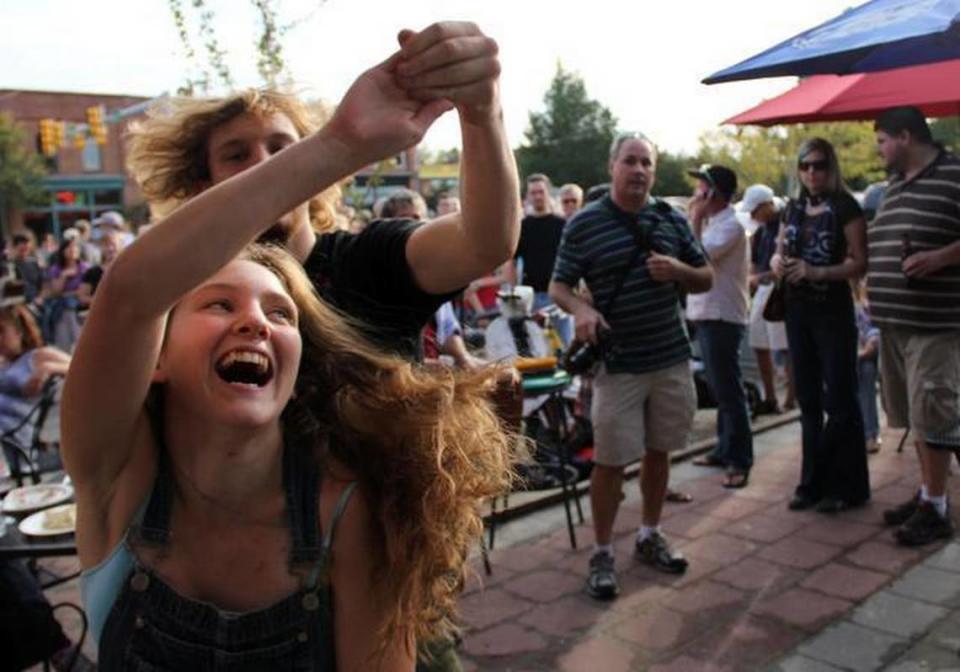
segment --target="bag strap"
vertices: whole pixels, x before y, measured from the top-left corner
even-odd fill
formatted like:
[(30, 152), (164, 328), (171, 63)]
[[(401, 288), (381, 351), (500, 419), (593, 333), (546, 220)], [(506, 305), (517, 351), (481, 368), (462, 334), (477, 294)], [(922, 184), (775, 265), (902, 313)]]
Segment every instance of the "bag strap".
[(602, 315), (606, 316), (612, 307), (622, 288), (628, 275), (645, 247), (645, 238), (636, 228), (637, 222), (625, 216), (621, 211), (620, 211), (612, 205), (608, 206), (613, 213), (616, 219), (631, 235), (634, 239), (635, 245), (630, 259), (625, 266), (619, 276), (613, 292), (605, 305), (604, 309), (600, 311)]

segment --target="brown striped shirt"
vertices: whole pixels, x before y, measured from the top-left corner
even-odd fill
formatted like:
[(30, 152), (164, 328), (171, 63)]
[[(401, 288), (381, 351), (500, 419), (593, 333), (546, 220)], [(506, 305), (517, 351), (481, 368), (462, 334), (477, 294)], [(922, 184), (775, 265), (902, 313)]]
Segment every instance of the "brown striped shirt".
[(904, 233), (908, 236), (912, 253), (942, 248), (960, 240), (960, 157), (942, 150), (932, 164), (911, 180), (895, 178), (888, 188), (876, 217), (868, 226), (868, 291), (873, 321), (881, 327), (901, 327), (929, 330), (960, 329), (960, 265), (949, 266), (925, 278), (907, 278), (902, 270), (902, 256), (904, 249)]

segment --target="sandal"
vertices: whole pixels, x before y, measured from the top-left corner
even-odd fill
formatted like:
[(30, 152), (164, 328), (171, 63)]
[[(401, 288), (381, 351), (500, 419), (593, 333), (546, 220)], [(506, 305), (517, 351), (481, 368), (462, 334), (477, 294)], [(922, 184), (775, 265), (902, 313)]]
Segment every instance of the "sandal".
[(692, 464), (696, 466), (719, 467), (723, 467), (724, 465), (723, 461), (713, 455), (707, 454), (693, 460)]
[(665, 497), (665, 502), (678, 503), (689, 503), (693, 501), (693, 496), (687, 493), (668, 488)]
[(731, 489), (740, 489), (747, 486), (749, 478), (749, 471), (729, 470), (722, 484), (724, 488)]

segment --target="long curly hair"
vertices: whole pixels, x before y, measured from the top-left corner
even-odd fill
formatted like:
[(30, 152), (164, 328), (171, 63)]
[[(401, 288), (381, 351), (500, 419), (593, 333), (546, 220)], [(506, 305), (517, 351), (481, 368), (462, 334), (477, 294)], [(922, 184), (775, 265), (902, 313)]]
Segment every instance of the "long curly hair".
[[(248, 88), (222, 98), (200, 98), (178, 97), (161, 99), (148, 110), (146, 119), (132, 122), (127, 130), (127, 167), (148, 200), (158, 213), (166, 213), (202, 191), (211, 181), (208, 159), (208, 139), (214, 129), (245, 113), (253, 113), (261, 117), (281, 114), (290, 119), (301, 139), (314, 132), (328, 120), (329, 112), (320, 103), (308, 105), (292, 94), (269, 88), (258, 89)], [(331, 230), (336, 224), (336, 204), (341, 198), (341, 186), (334, 185), (311, 199), (309, 203), (310, 218), (314, 229), (321, 233)]]
[(366, 342), (348, 319), (320, 301), (300, 265), (284, 251), (271, 246), (251, 245), (242, 256), (267, 268), (279, 278), (298, 307), (304, 347), (295, 397), (284, 411), (284, 427), (320, 450), (320, 457), (331, 456), (354, 472), (373, 512), (380, 545), (375, 551), (376, 580), (392, 608), (380, 636), (382, 645), (397, 635), (422, 640), (451, 634), (455, 629), (456, 599), (464, 583), (468, 550), (482, 536), (481, 504), (490, 497), (507, 492), (514, 483), (513, 465), (524, 456), (524, 444), (502, 423), (490, 402), (503, 370), (468, 373), (426, 369), (395, 356), (385, 355)]

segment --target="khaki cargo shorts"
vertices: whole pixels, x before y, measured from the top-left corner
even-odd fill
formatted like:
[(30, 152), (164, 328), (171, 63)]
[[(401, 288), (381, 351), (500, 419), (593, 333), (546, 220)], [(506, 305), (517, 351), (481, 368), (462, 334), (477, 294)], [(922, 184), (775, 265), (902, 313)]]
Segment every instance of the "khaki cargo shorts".
[(687, 361), (657, 371), (639, 374), (629, 373), (607, 373), (604, 365), (594, 380), (591, 414), (594, 434), (594, 462), (601, 465), (616, 467), (624, 466), (641, 458), (646, 449), (667, 453), (686, 447), (696, 408), (696, 393), (689, 365)]
[(881, 350), (880, 357), (883, 400), (889, 426), (895, 428), (910, 427), (916, 434), (931, 443), (950, 446), (960, 446), (960, 331), (933, 332), (885, 327), (881, 332)]

